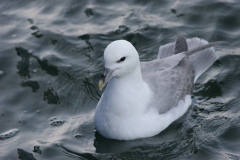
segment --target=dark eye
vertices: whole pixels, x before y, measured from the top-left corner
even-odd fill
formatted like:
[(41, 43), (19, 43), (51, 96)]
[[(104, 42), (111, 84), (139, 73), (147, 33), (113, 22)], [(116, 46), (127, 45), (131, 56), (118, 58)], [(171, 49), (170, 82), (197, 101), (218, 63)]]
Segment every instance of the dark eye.
[(116, 62), (120, 63), (118, 62), (123, 62), (126, 58), (127, 57), (122, 57), (121, 59)]

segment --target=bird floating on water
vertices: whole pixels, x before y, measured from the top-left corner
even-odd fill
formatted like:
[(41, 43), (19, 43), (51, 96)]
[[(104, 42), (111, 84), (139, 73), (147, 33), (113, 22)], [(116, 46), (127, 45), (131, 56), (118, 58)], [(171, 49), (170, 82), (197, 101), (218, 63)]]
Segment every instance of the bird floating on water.
[(159, 133), (165, 129), (174, 121), (183, 115), (187, 110), (191, 103), (191, 97), (194, 84), (198, 77), (210, 67), (219, 57), (212, 46), (224, 43), (220, 42), (209, 43), (206, 41), (198, 38), (188, 39), (187, 40), (183, 37), (178, 37), (174, 43), (167, 44), (159, 48), (158, 58), (154, 60), (146, 62), (140, 62), (138, 53), (134, 47), (130, 42), (123, 40), (118, 40), (113, 42), (108, 45), (104, 52), (105, 69), (99, 82), (99, 89), (101, 90), (107, 82), (108, 84), (100, 100), (97, 105), (94, 120), (97, 131), (106, 138), (122, 140), (129, 140), (153, 136)]

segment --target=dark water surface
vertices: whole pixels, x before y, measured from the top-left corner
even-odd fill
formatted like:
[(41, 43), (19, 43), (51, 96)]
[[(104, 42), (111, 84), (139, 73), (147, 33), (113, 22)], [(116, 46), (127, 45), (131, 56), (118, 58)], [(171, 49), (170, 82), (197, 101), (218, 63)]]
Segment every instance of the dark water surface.
[[(181, 0), (158, 0), (146, 1), (142, 0), (117, 2), (100, 0), (84, 0), (80, 1), (74, 0), (44, 0), (38, 1), (22, 0), (0, 1), (0, 134), (15, 129), (16, 133), (12, 132), (9, 138), (0, 141), (0, 160), (7, 160), (24, 159), (31, 160), (35, 159), (42, 160), (101, 159), (184, 159), (199, 160), (208, 159), (240, 159), (240, 21), (240, 2), (236, 0)], [(221, 57), (197, 80), (193, 95), (197, 101), (189, 107), (187, 113), (171, 125), (163, 132), (153, 137), (129, 141), (110, 140), (103, 137), (95, 130), (93, 118), (96, 105), (102, 93), (97, 89), (97, 84), (104, 66), (103, 53), (106, 46), (113, 40), (122, 39), (128, 40), (135, 46), (139, 53), (142, 61), (152, 60), (157, 57), (158, 47), (167, 43), (173, 42), (179, 34), (188, 38), (197, 37), (205, 39), (210, 42), (217, 41), (228, 41), (224, 44), (215, 48)]]

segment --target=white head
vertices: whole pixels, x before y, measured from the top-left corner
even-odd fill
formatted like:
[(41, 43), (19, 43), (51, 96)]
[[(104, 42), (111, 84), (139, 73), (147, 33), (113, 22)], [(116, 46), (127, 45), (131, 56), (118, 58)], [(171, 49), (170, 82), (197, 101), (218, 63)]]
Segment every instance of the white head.
[(113, 77), (122, 77), (127, 75), (135, 70), (139, 65), (140, 64), (139, 57), (138, 53), (134, 47), (130, 42), (123, 40), (118, 40), (113, 42), (108, 45), (104, 52), (105, 68), (104, 72), (103, 72), (101, 80), (99, 82), (99, 89), (101, 90), (108, 81)]

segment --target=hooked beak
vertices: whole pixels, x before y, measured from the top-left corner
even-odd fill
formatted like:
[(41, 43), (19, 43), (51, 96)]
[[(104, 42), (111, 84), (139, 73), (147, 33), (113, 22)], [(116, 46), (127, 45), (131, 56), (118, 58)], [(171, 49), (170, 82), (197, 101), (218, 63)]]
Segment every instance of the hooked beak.
[(113, 76), (113, 72), (115, 71), (109, 68), (105, 68), (101, 76), (101, 80), (100, 78), (98, 85), (100, 92), (105, 85)]

